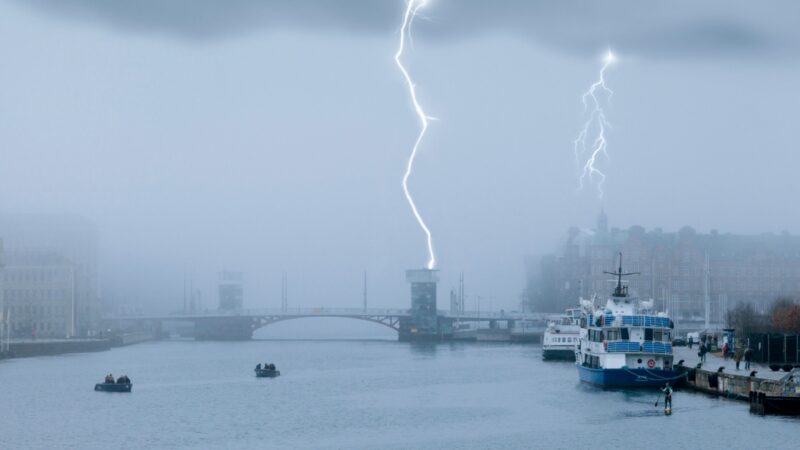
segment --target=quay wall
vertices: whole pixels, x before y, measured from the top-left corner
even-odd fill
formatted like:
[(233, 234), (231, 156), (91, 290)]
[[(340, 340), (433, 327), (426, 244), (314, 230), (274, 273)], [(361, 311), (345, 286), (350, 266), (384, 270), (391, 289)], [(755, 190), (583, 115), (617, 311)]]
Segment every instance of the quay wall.
[(136, 332), (125, 333), (120, 335), (113, 338), (111, 346), (115, 347), (125, 346), (150, 341), (158, 339), (157, 338), (156, 334), (152, 332), (146, 331), (140, 331)]
[(9, 352), (7, 357), (26, 357), (52, 355), (81, 352), (105, 351), (111, 349), (111, 341), (107, 339), (64, 339), (62, 340), (36, 340), (11, 342), (9, 345)]
[(745, 401), (749, 401), (751, 391), (758, 391), (766, 393), (768, 395), (782, 395), (783, 385), (781, 381), (722, 372), (710, 371), (702, 369), (690, 369), (685, 385), (691, 389), (709, 394), (722, 396)]

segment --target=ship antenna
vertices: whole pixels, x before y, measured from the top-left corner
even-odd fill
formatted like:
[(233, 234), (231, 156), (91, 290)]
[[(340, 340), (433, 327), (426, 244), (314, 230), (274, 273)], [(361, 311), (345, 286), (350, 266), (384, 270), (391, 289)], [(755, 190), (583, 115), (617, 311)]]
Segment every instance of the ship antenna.
[(603, 273), (617, 276), (618, 282), (613, 295), (616, 297), (627, 297), (627, 289), (623, 288), (622, 283), (622, 276), (638, 275), (641, 273), (639, 272), (623, 273), (622, 268), (622, 252), (619, 252), (619, 267), (618, 271), (614, 272), (603, 272)]

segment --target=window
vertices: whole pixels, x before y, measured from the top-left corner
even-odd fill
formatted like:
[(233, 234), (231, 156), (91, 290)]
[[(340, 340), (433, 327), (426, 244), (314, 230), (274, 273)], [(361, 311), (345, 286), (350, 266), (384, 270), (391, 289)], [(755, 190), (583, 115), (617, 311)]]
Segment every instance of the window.
[(653, 329), (651, 328), (645, 328), (644, 339), (646, 341), (653, 341)]
[(624, 340), (629, 340), (629, 329), (627, 328), (622, 328), (620, 331), (621, 339)]

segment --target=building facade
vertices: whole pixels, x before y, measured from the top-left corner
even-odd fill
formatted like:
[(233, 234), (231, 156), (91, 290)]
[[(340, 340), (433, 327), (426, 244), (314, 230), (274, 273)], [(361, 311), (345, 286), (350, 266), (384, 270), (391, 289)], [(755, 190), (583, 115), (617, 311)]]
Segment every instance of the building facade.
[(57, 254), (32, 252), (16, 253), (5, 253), (5, 266), (2, 271), (3, 313), (12, 338), (34, 338), (38, 337), (61, 338), (75, 336), (77, 328), (76, 291), (76, 265)]
[(556, 311), (576, 304), (578, 297), (607, 296), (614, 281), (605, 272), (612, 272), (618, 267), (618, 254), (622, 252), (624, 271), (641, 273), (629, 278), (629, 288), (643, 297), (655, 299), (658, 309), (668, 310), (677, 320), (702, 320), (721, 325), (728, 309), (741, 302), (751, 303), (759, 311), (765, 311), (776, 298), (783, 297), (797, 298), (800, 294), (800, 237), (783, 234), (742, 235), (722, 234), (714, 230), (703, 235), (689, 226), (672, 233), (656, 229), (648, 231), (638, 225), (625, 229), (608, 229), (607, 218), (602, 212), (593, 231), (570, 228), (562, 246), (557, 253), (540, 258), (527, 260), (528, 283), (525, 295), (528, 309)]
[(78, 216), (50, 214), (26, 214), (14, 215), (2, 214), (0, 218), (0, 236), (4, 245), (5, 259), (1, 277), (4, 316), (11, 324), (12, 333), (20, 337), (41, 336), (65, 337), (94, 335), (100, 328), (101, 308), (97, 257), (98, 245), (98, 234), (92, 223)]

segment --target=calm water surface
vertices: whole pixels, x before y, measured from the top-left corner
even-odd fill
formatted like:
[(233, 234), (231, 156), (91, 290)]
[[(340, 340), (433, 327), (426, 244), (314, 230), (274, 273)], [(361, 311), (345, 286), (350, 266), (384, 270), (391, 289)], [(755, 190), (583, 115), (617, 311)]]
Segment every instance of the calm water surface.
[[(463, 344), (415, 345), (390, 341), (259, 341), (228, 343), (169, 341), (137, 345), (105, 352), (12, 360), (0, 363), (0, 449), (47, 448), (416, 448), (617, 448), (796, 448), (800, 419), (752, 416), (746, 404), (685, 392), (676, 392), (673, 416), (667, 417), (655, 406), (655, 392), (604, 391), (580, 385), (571, 363), (543, 363), (539, 346)], [(95, 393), (92, 386), (108, 372), (129, 374), (135, 386), (132, 394)], [(255, 379), (251, 370), (258, 361), (276, 361), (283, 375), (275, 379)]]

